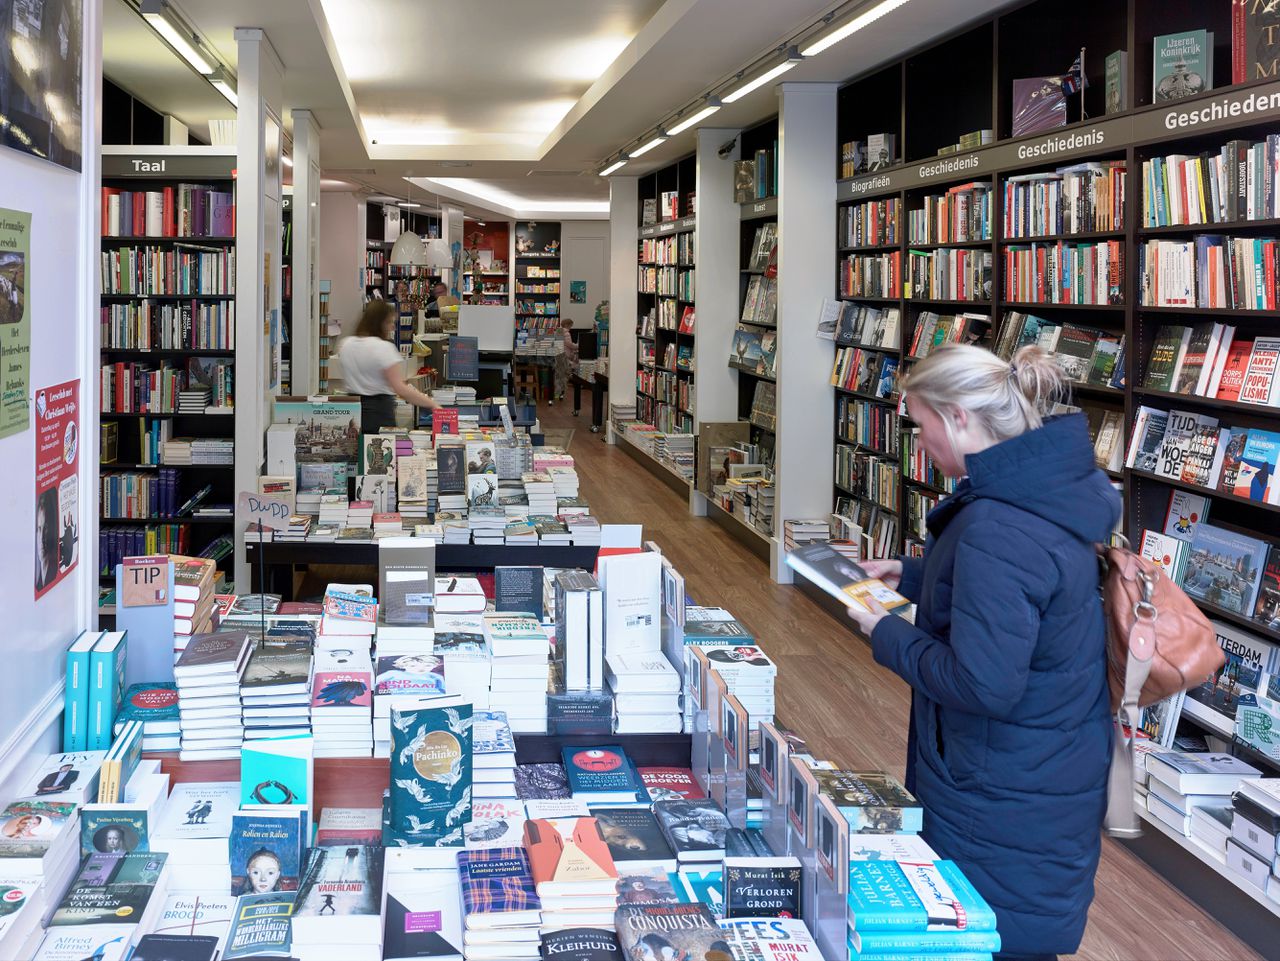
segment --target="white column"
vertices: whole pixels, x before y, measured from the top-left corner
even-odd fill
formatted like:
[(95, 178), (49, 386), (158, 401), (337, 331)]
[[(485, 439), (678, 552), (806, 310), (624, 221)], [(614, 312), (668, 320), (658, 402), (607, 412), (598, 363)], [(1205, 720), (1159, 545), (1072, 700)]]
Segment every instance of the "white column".
[(318, 288), (316, 281), (320, 219), (319, 196), (320, 164), (320, 146), (319, 129), (310, 110), (293, 109), (291, 113), (293, 121), (293, 221), (292, 265), (293, 281), (292, 317), (291, 390), (296, 395), (314, 394), (318, 376), (317, 338)]
[[(461, 249), (464, 233), (464, 214), (462, 209), (453, 205), (442, 204), (440, 208), (441, 216), (441, 236), (449, 246), (451, 253), (456, 249)], [(454, 292), (456, 296), (461, 297), (462, 282), (460, 276), (456, 276), (452, 269), (447, 269), (444, 273), (444, 280)]]
[(738, 131), (730, 129), (700, 129), (697, 133), (697, 172), (696, 179), (697, 219), (695, 248), (696, 268), (695, 381), (697, 423), (737, 421), (737, 378), (727, 364), (739, 315), (740, 274), (739, 262), (740, 206), (733, 200), (733, 164), (740, 154), (738, 145), (725, 159), (718, 155), (719, 148), (728, 141), (736, 139)]
[(637, 280), (638, 207), (637, 177), (610, 177), (609, 362), (609, 401), (634, 404), (637, 357), (636, 342), (638, 299)]
[[(255, 491), (263, 463), (265, 430), (269, 423), (273, 395), (271, 343), (268, 330), (273, 310), (278, 322), (280, 306), (279, 264), (281, 211), (280, 112), (283, 67), (264, 32), (256, 27), (235, 29), (238, 56), (237, 169), (236, 370), (235, 478), (237, 491)], [(249, 571), (244, 554), (244, 530), (237, 530), (234, 578), (237, 592), (248, 593)], [(263, 275), (267, 256), (272, 268)]]
[(830, 512), (834, 413), (828, 378), (831, 356), (829, 344), (814, 335), (822, 301), (831, 289), (835, 252), (836, 190), (834, 168), (837, 151), (837, 85), (829, 84), (783, 83), (779, 88), (779, 211), (777, 404), (777, 481), (771, 573), (775, 582), (791, 582), (790, 569), (784, 565), (783, 520), (825, 516)]

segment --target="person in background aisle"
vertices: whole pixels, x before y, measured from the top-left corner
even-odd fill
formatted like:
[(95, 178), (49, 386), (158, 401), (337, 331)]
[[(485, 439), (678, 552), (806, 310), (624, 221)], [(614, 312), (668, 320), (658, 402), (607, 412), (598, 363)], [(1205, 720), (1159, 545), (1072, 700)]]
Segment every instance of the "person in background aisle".
[(377, 433), (382, 427), (395, 427), (395, 396), (400, 397), (416, 406), (434, 409), (439, 406), (433, 398), (404, 381), (404, 359), (392, 342), (396, 310), (389, 301), (373, 300), (366, 305), (354, 335), (342, 341), (339, 353), (344, 379), (348, 392), (360, 396), (362, 412), (361, 432), (367, 434)]
[(1003, 959), (1045, 959), (1077, 950), (1086, 924), (1099, 857), (1111, 747), (1104, 625), (1094, 544), (1108, 540), (1120, 513), (1120, 499), (1096, 464), (1085, 417), (1079, 413), (1049, 416), (1065, 385), (1051, 357), (1035, 346), (1022, 348), (1010, 364), (973, 345), (939, 348), (911, 370), (901, 386), (909, 414), (920, 426), (923, 445), (943, 474), (961, 479), (955, 491), (930, 512), (924, 558), (866, 562), (864, 567), (919, 605), (915, 625), (898, 616), (849, 611), (871, 642), (875, 659), (904, 678), (913, 688), (906, 782), (925, 808), (923, 836), (944, 858), (954, 860), (996, 912)]
[(432, 298), (424, 308), (424, 317), (429, 318), (439, 318), (441, 307), (458, 306), (458, 300), (449, 294), (449, 289), (446, 284), (439, 282), (432, 287)]
[(555, 366), (554, 398), (562, 401), (567, 390), (570, 373), (576, 368), (579, 361), (579, 351), (578, 346), (572, 337), (573, 323), (571, 319), (565, 317), (560, 324), (563, 339), (564, 349), (562, 353), (557, 355)]

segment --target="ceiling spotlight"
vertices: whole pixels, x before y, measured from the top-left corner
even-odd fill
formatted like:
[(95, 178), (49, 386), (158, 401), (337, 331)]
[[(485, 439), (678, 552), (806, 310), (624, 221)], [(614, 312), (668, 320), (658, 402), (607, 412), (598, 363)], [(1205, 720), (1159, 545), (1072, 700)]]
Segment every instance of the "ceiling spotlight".
[(669, 129), (667, 132), (669, 136), (674, 136), (688, 129), (718, 111), (721, 107), (721, 100), (710, 96), (707, 100), (707, 105)]
[(726, 95), (722, 99), (724, 103), (733, 103), (796, 66), (803, 58), (795, 46), (788, 48), (785, 59), (780, 63), (764, 73), (738, 87)]
[(909, 0), (882, 0), (842, 25), (804, 48), (801, 52), (804, 57), (812, 57), (841, 41), (905, 4)]
[(630, 157), (635, 158), (640, 156), (665, 143), (668, 138), (666, 134), (659, 128), (657, 135), (646, 143), (631, 152)]
[(166, 0), (140, 0), (139, 13), (152, 29), (163, 38), (166, 43), (198, 72), (206, 76), (214, 72), (217, 64), (200, 49), (199, 41), (192, 30), (179, 19)]

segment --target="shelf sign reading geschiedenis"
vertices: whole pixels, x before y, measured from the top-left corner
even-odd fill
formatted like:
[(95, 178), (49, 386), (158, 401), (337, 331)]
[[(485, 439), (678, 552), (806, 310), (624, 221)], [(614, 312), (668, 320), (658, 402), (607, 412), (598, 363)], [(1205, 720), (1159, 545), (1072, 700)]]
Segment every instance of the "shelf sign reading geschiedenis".
[(845, 201), (869, 198), (937, 183), (950, 183), (1040, 164), (1070, 163), (1083, 157), (1122, 150), (1131, 145), (1158, 142), (1181, 134), (1189, 136), (1244, 124), (1269, 122), (1280, 116), (1280, 81), (1241, 89), (1228, 88), (1208, 96), (1156, 106), (1130, 114), (1064, 128), (963, 153), (934, 158), (857, 177), (838, 183), (838, 200)]

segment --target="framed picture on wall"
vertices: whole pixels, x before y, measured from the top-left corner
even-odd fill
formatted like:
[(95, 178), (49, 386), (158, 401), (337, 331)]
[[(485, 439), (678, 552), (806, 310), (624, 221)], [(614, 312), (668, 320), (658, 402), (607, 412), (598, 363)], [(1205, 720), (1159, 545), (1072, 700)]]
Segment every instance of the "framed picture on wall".
[(0, 143), (77, 171), (81, 170), (83, 0), (0, 0)]

